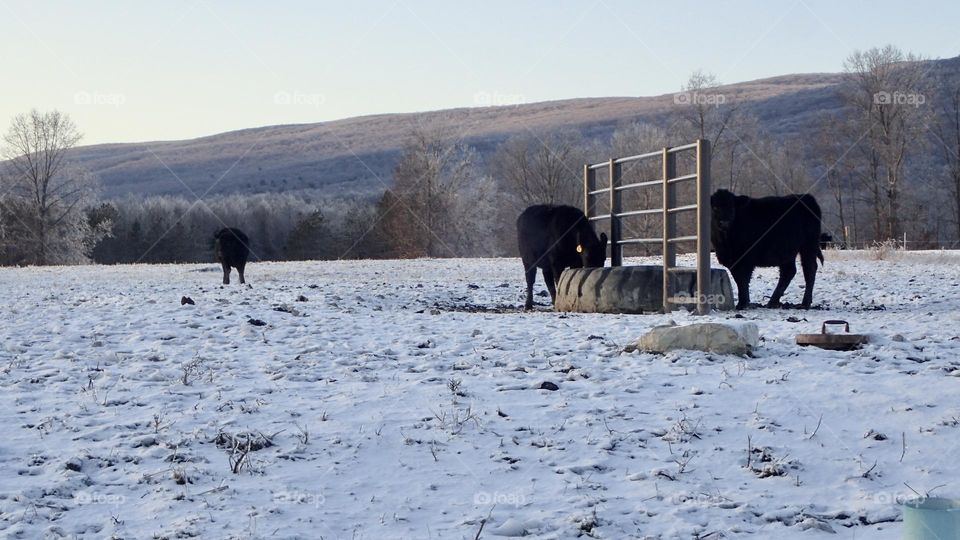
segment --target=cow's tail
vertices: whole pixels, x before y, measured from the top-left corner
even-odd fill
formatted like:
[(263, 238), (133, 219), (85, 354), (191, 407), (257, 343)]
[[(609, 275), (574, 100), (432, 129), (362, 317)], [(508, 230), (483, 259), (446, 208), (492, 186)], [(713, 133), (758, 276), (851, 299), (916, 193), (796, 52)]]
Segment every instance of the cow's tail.
[(818, 258), (820, 262), (820, 266), (823, 267), (825, 261), (824, 257), (823, 252), (819, 245), (817, 247), (817, 258)]

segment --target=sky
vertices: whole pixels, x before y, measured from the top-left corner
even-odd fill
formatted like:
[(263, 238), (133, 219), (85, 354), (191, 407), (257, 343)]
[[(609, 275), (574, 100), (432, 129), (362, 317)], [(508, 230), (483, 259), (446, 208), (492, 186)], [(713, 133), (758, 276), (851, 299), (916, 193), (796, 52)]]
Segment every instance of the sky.
[(841, 71), (844, 58), (855, 50), (890, 44), (932, 59), (960, 56), (960, 2), (950, 1), (682, 1), (556, 0), (472, 2), (400, 0), (342, 1), (167, 1), (161, 2), (0, 0), (0, 131), (17, 115), (33, 108), (68, 112), (85, 135), (82, 144), (184, 139), (266, 125), (319, 122), (364, 115), (535, 102), (582, 97), (658, 95), (677, 91), (695, 69), (713, 73), (725, 84), (793, 73)]

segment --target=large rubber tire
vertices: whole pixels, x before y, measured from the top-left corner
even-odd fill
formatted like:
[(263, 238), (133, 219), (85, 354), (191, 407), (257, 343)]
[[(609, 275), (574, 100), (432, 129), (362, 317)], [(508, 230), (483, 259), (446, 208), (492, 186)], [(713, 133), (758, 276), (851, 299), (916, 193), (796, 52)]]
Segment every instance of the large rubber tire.
[[(649, 313), (662, 312), (662, 267), (658, 265), (634, 266), (568, 269), (563, 272), (559, 281), (555, 309), (559, 311), (597, 313)], [(713, 268), (711, 272), (711, 285), (708, 300), (713, 309), (732, 310), (735, 305), (731, 284), (727, 271), (721, 268)], [(696, 273), (694, 269), (671, 272), (674, 296), (696, 297)], [(677, 305), (676, 310), (684, 307)]]

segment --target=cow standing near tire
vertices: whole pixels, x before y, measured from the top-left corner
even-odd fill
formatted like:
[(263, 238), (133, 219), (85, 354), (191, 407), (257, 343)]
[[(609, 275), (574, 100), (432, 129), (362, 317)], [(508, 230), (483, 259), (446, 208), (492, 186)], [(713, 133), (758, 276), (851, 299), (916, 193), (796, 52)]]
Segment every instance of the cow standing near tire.
[(230, 282), (231, 267), (237, 269), (240, 284), (245, 284), (244, 273), (245, 266), (249, 256), (249, 239), (241, 230), (234, 228), (223, 228), (215, 233), (215, 256), (217, 261), (221, 263), (223, 270), (223, 284), (227, 286)]
[(782, 295), (796, 273), (796, 257), (800, 256), (805, 283), (805, 289), (801, 306), (806, 309), (811, 306), (818, 259), (822, 263), (824, 259), (820, 246), (821, 236), (821, 209), (811, 194), (756, 198), (735, 195), (729, 191), (720, 189), (713, 194), (710, 201), (712, 214), (711, 237), (718, 261), (730, 270), (738, 289), (737, 310), (749, 307), (749, 282), (756, 267), (779, 267), (779, 280), (766, 307), (779, 307)]
[(562, 272), (565, 268), (602, 267), (606, 257), (607, 236), (601, 232), (599, 239), (582, 211), (570, 206), (537, 205), (529, 207), (520, 214), (517, 221), (518, 243), (526, 279), (526, 295), (525, 310), (533, 309), (532, 289), (536, 279), (536, 270), (540, 268), (553, 302), (556, 302), (556, 287)]

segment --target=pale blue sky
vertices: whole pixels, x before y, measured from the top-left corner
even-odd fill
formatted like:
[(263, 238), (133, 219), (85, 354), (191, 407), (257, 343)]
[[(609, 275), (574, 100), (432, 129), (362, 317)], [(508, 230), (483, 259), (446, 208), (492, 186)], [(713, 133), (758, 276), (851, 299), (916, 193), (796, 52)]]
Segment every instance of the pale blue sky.
[(61, 2), (0, 0), (0, 127), (5, 130), (12, 115), (34, 108), (68, 111), (86, 135), (83, 144), (188, 138), (255, 126), (323, 121), (360, 115), (595, 96), (654, 95), (677, 91), (690, 72), (701, 67), (729, 83), (790, 73), (840, 71), (843, 59), (853, 50), (890, 43), (927, 57), (944, 58), (960, 55), (960, 3), (953, 1), (780, 1), (650, 2), (610, 0), (477, 2), (392, 0), (363, 2), (169, 1), (155, 3), (118, 1)]

